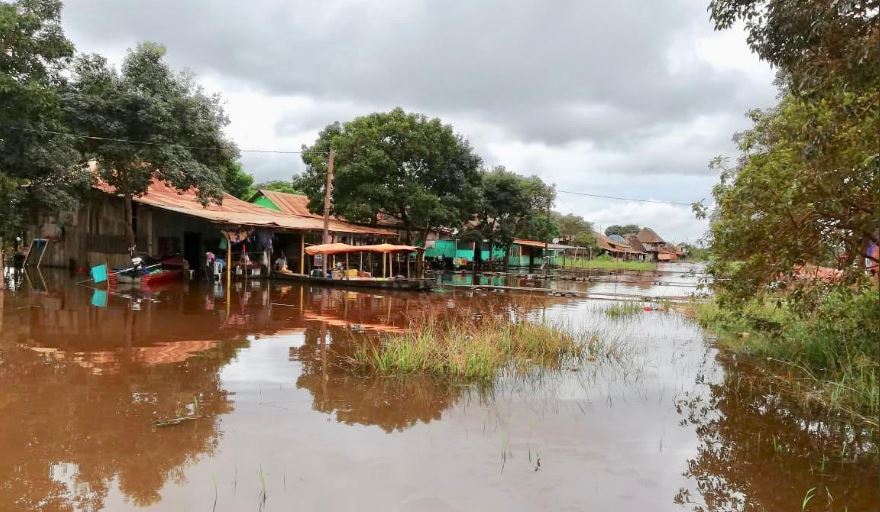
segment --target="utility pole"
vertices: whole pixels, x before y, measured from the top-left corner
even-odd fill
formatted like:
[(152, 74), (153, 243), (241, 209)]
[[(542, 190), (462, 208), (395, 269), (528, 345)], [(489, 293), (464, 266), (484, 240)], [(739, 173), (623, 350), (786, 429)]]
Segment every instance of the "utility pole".
[[(335, 150), (331, 148), (328, 156), (327, 173), (327, 177), (325, 189), (324, 208), (323, 243), (326, 244), (331, 243), (329, 231), (329, 217), (331, 204), (334, 162), (335, 156)], [(324, 276), (326, 276), (327, 268), (327, 254), (322, 254), (322, 269)]]

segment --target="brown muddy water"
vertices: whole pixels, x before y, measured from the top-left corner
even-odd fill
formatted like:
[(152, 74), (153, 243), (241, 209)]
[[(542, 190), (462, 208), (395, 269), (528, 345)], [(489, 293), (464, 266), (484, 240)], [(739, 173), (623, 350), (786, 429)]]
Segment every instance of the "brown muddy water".
[[(60, 272), (27, 275), (17, 289), (0, 292), (0, 510), (505, 510), (769, 510), (878, 510), (880, 468), (874, 436), (845, 421), (802, 408), (713, 348), (699, 327), (675, 311), (644, 311), (615, 319), (605, 312), (615, 302), (452, 289), (425, 294), (377, 294), (264, 282), (234, 283), (231, 293), (208, 284), (186, 283), (147, 293), (132, 291), (104, 297)], [(588, 360), (556, 369), (506, 372), (491, 384), (471, 385), (426, 377), (382, 378), (353, 372), (348, 357), (369, 338), (408, 328), (410, 319), (422, 314), (480, 316), (512, 307), (623, 343), (627, 354), (621, 361)], [(617, 292), (654, 293), (662, 286), (652, 274), (632, 283), (558, 283), (569, 287), (614, 286)], [(155, 423), (181, 417), (194, 418), (167, 427)], [(685, 279), (671, 267), (675, 282)]]

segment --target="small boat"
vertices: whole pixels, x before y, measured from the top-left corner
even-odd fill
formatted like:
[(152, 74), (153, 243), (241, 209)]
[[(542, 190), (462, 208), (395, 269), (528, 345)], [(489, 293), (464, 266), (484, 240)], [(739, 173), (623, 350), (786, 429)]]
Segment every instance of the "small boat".
[(327, 286), (333, 286), (355, 288), (383, 289), (405, 291), (429, 291), (435, 287), (436, 281), (432, 279), (422, 278), (349, 278), (334, 279), (294, 273), (273, 272), (271, 275), (273, 279), (317, 284)]
[(127, 283), (138, 284), (142, 287), (152, 287), (172, 281), (181, 279), (183, 276), (184, 262), (183, 257), (175, 256), (150, 265), (144, 265), (139, 261), (134, 261), (135, 265), (133, 267), (122, 269), (116, 269), (110, 274), (109, 278), (110, 284), (123, 283)]

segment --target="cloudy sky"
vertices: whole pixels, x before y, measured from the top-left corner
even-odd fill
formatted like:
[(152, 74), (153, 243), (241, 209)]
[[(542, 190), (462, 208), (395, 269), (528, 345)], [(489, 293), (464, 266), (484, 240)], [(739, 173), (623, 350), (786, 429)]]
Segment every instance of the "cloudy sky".
[[(706, 11), (707, 0), (606, 1), (590, 0), (548, 2), (517, 0), (444, 1), (380, 0), (324, 0), (317, 2), (282, 0), (156, 0), (135, 2), (114, 0), (66, 0), (63, 18), (65, 30), (81, 52), (98, 52), (117, 62), (141, 39), (165, 43), (172, 66), (191, 69), (208, 90), (221, 93), (232, 121), (227, 131), (242, 149), (297, 149), (314, 141), (320, 129), (331, 122), (398, 106), (441, 118), (470, 140), (487, 165), (502, 164), (523, 174), (536, 174), (563, 191), (686, 203), (708, 197), (716, 177), (706, 166), (718, 154), (734, 155), (731, 134), (748, 127), (745, 111), (774, 103), (773, 71), (749, 52), (742, 31), (714, 32)], [(705, 232), (705, 225), (692, 217), (689, 207), (592, 198), (559, 192), (556, 209), (579, 214), (603, 228), (618, 222), (652, 226), (667, 239), (695, 241)], [(304, 166), (297, 156), (243, 153), (244, 164), (259, 180), (288, 179)]]

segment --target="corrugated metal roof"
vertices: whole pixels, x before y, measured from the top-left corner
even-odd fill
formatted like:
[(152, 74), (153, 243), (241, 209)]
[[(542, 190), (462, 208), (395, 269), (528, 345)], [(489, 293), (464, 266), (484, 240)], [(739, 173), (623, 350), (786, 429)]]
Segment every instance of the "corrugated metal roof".
[[(270, 190), (260, 189), (259, 193), (266, 197), (279, 208), (282, 212), (293, 215), (323, 219), (323, 217), (310, 211), (308, 207), (309, 200), (307, 196), (300, 194), (294, 194)], [(359, 227), (386, 236), (396, 236), (397, 232), (385, 229), (350, 223), (335, 216), (331, 218), (331, 222), (336, 221), (351, 226)], [(395, 225), (393, 223), (380, 221), (379, 224), (387, 227)]]
[(320, 217), (309, 211), (308, 206), (309, 200), (307, 196), (299, 194), (293, 194), (270, 190), (260, 189), (259, 193), (266, 197), (270, 200), (283, 212), (295, 215), (311, 217)]
[[(221, 204), (212, 203), (205, 206), (201, 204), (194, 190), (181, 192), (162, 181), (154, 179), (145, 195), (134, 198), (135, 202), (208, 220), (215, 223), (305, 231), (323, 231), (323, 219), (312, 216), (301, 216), (278, 212), (241, 200), (224, 192)], [(364, 234), (386, 236), (396, 236), (393, 231), (361, 226), (331, 219), (329, 228), (331, 232), (351, 234)], [(111, 194), (115, 193), (115, 189), (100, 181), (95, 188)]]

